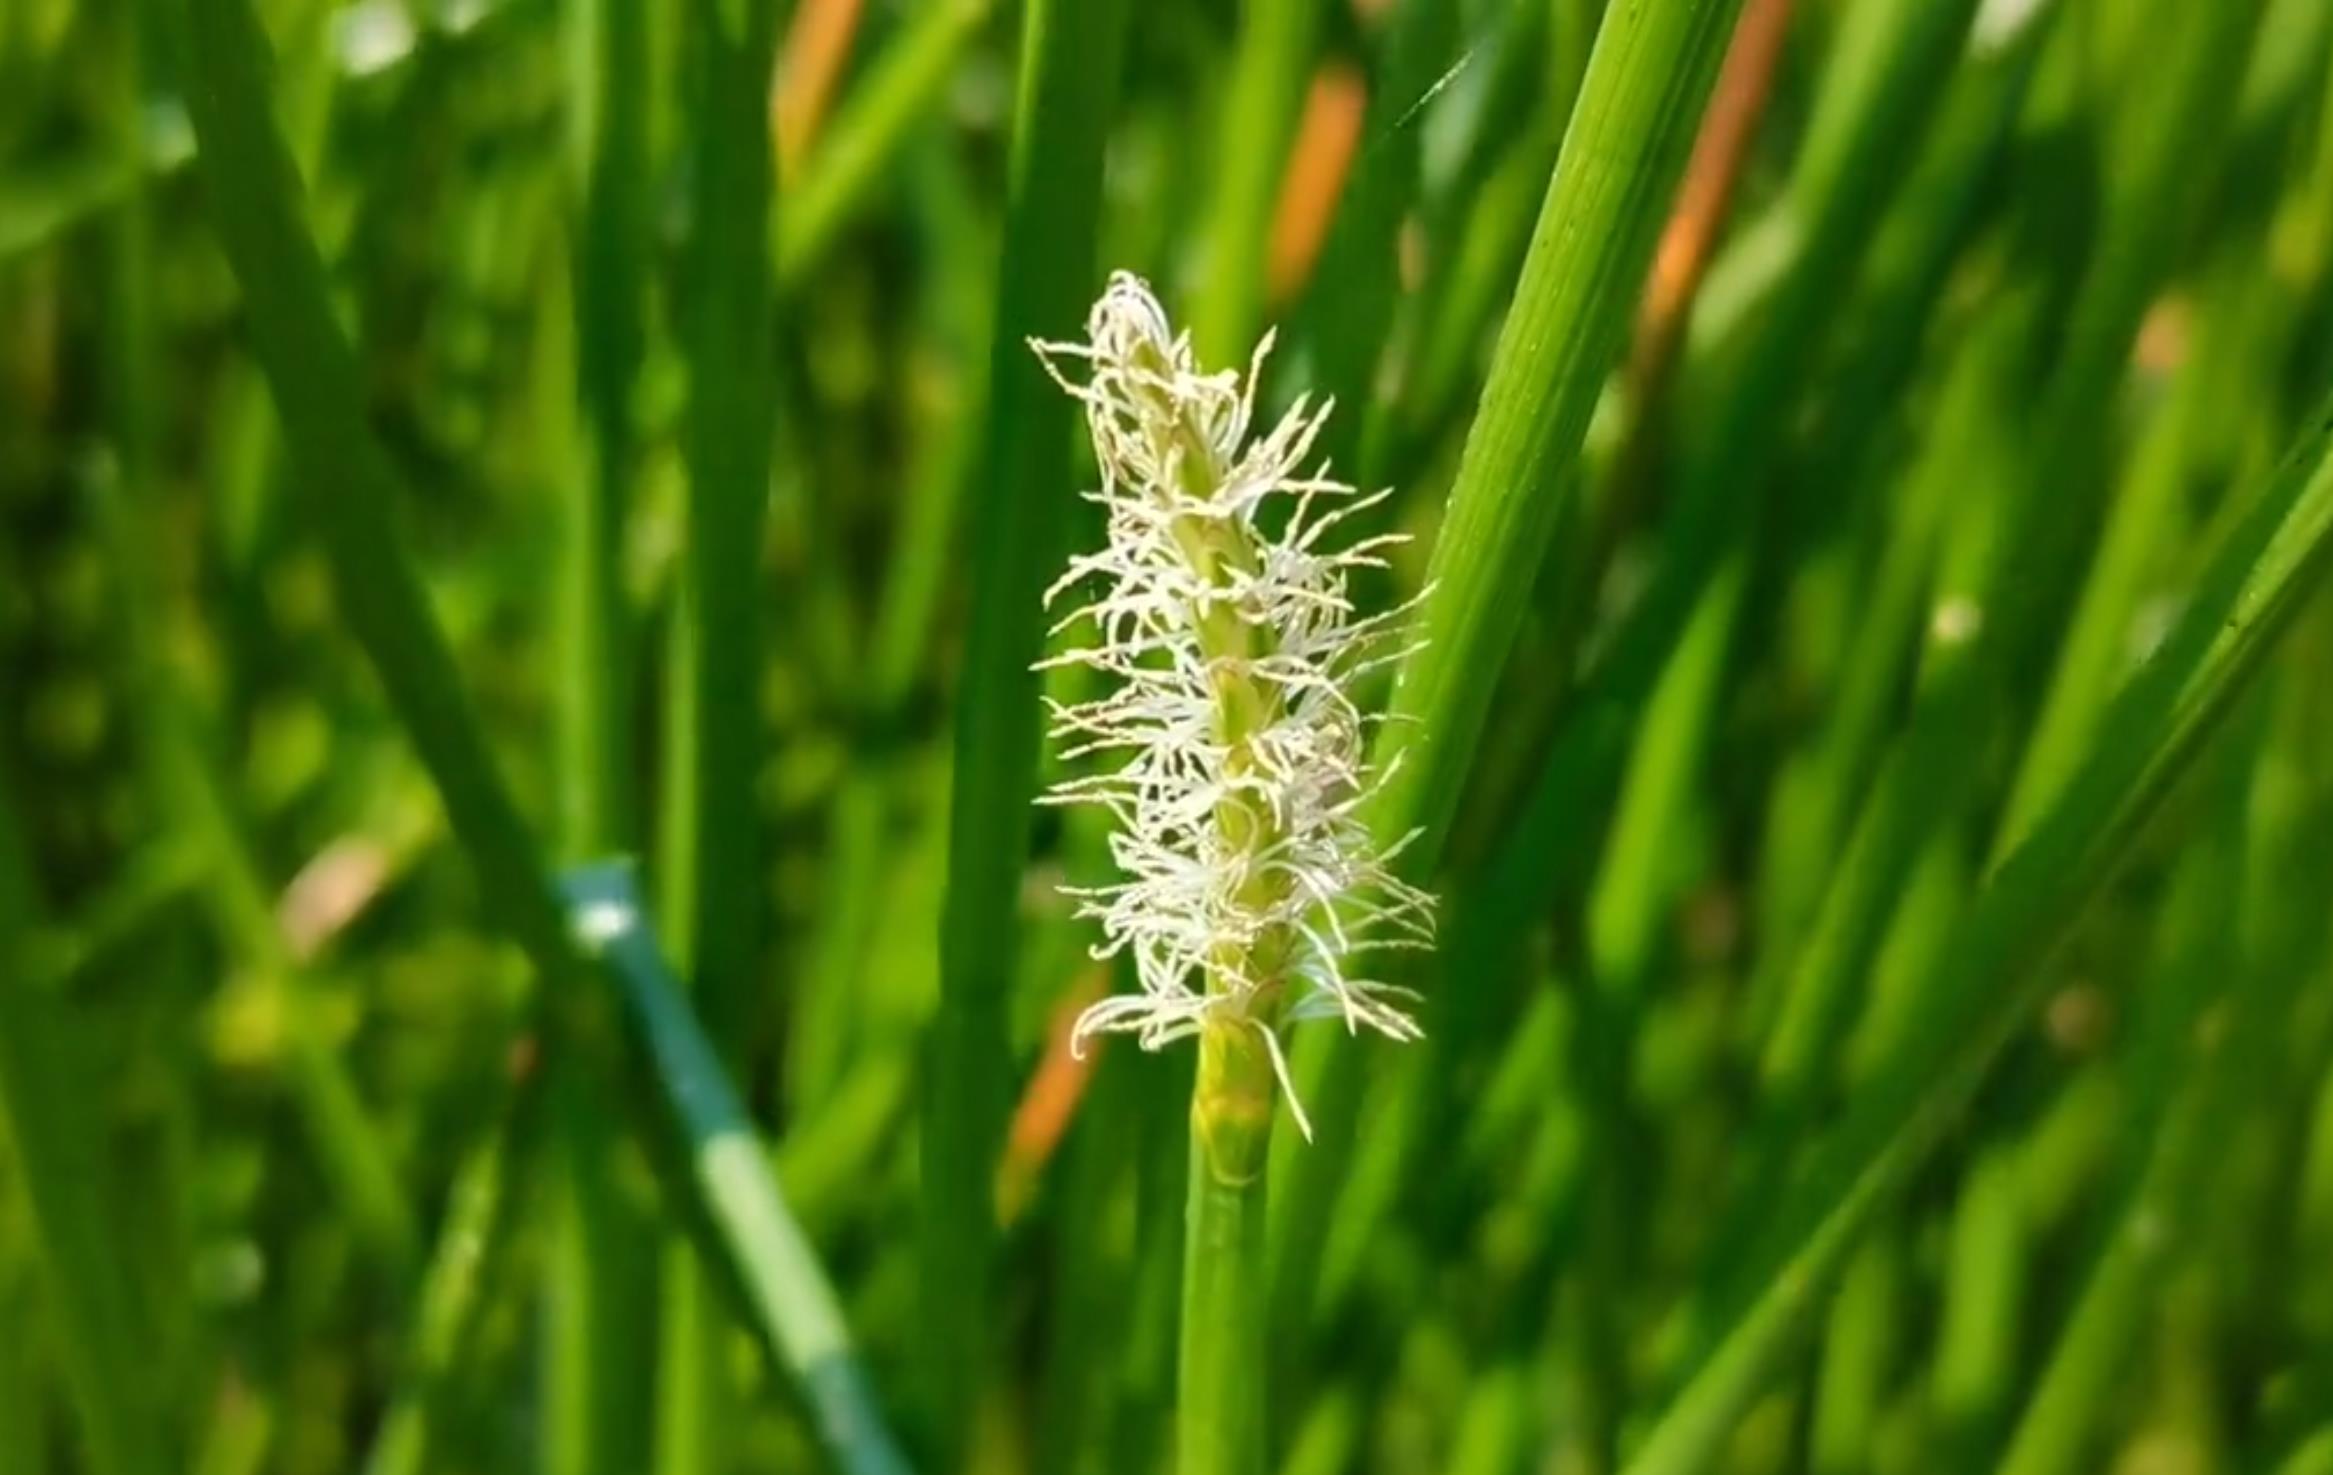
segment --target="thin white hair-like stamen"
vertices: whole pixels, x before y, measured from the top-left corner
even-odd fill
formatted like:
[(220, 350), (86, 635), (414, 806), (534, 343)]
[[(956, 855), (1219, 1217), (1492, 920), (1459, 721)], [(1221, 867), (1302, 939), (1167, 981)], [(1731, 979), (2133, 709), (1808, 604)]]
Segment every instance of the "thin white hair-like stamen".
[[(1049, 608), (1083, 586), (1100, 588), (1059, 617), (1053, 633), (1086, 628), (1091, 642), (1049, 658), (1042, 668), (1083, 667), (1107, 679), (1110, 689), (1086, 701), (1047, 703), (1051, 729), (1067, 758), (1123, 754), (1116, 767), (1059, 781), (1041, 802), (1095, 804), (1111, 814), (1118, 882), (1067, 891), (1104, 933), (1096, 957), (1131, 956), (1141, 990), (1095, 1002), (1075, 1022), (1075, 1047), (1104, 1032), (1127, 1032), (1153, 1051), (1217, 1025), (1256, 1030), (1307, 1137), (1278, 1031), (1283, 1022), (1324, 1017), (1407, 1041), (1420, 1037), (1405, 990), (1351, 975), (1348, 960), (1373, 948), (1431, 946), (1434, 902), (1390, 866), (1408, 840), (1380, 847), (1359, 815), (1386, 776), (1371, 770), (1365, 749), (1375, 722), (1352, 699), (1355, 682), (1415, 648), (1404, 636), (1409, 607), (1357, 617), (1346, 587), (1355, 570), (1380, 567), (1395, 535), (1370, 536), (1331, 552), (1325, 536), (1381, 500), (1304, 467), (1334, 405), (1302, 398), (1270, 429), (1251, 438), (1257, 384), (1272, 337), (1259, 344), (1247, 370), (1206, 372), (1141, 279), (1118, 272), (1090, 313), (1085, 343), (1034, 343), (1048, 373), (1086, 408), (1102, 482), (1088, 497), (1106, 511), (1107, 546), (1075, 557), (1045, 596)], [(1227, 735), (1223, 692), (1234, 685), (1252, 698), (1256, 724)], [(1208, 639), (1228, 618), (1247, 634), (1235, 650)], [(1267, 533), (1258, 514), (1277, 503), (1281, 527)], [(1277, 977), (1251, 977), (1260, 945), (1264, 964)]]

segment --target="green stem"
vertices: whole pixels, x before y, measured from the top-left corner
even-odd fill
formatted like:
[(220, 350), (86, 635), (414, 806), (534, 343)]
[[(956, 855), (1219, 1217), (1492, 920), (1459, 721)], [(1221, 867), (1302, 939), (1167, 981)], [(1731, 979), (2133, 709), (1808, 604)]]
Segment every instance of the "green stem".
[[(776, 41), (775, 4), (724, 5), (707, 0), (693, 10), (701, 95), (691, 269), (693, 292), (685, 333), (691, 376), (684, 445), (689, 473), (689, 542), (672, 644), (679, 663), (669, 689), (674, 747), (666, 769), (668, 895), (687, 940), (680, 950), (699, 1015), (709, 1021), (724, 1065), (741, 1078), (759, 976), (760, 810), (753, 797), (763, 739), (759, 702), (762, 668), (759, 585), (773, 448), (769, 408), (776, 397), (770, 252), (775, 175), (765, 98)], [(657, 1455), (663, 1475), (686, 1475), (709, 1468), (721, 1415), (719, 1346), (724, 1320), (702, 1272), (675, 1248), (665, 1257), (666, 1302)]]
[[(1827, 487), (1841, 482), (1897, 485), (1883, 554), (1858, 599), (1861, 614), (1837, 680), (1822, 734), (1776, 783), (1761, 864), (1760, 968), (1752, 986), (1754, 1014), (1768, 1018), (1789, 981), (1845, 835), (1884, 748), (1928, 593), (1941, 524), (1968, 472), (1956, 454), (1956, 431), (1940, 428), (1910, 475), (1891, 477), (1902, 448), (1883, 434), (1901, 423), (1901, 407), (1936, 298), (1969, 233), (1983, 185), (2000, 153), (2057, 6), (2044, 4), (1988, 50), (1972, 50), (1940, 103), (1928, 145), (1902, 194), (1929, 207), (1895, 213), (1879, 223), (1845, 351), (1810, 395), (1823, 409), (1822, 428), (1807, 440), (1816, 450), (1783, 473), (1796, 482)], [(1936, 411), (1939, 422), (1983, 407), (1963, 392)]]
[(775, 43), (776, 6), (701, 0), (697, 28), (703, 40), (704, 129), (692, 264), (696, 292), (688, 344), (692, 372), (686, 448), (690, 473), (689, 617), (695, 654), (696, 912), (689, 922), (698, 1006), (733, 1050), (753, 1001), (757, 952), (759, 820), (753, 794), (762, 743), (759, 719), (761, 640), (758, 582), (773, 447), (768, 427), (776, 377), (766, 236), (774, 181), (765, 97)]
[[(552, 417), (572, 433), (548, 452), (567, 484), (559, 615), (558, 848), (570, 864), (621, 850), (635, 835), (627, 614), (619, 575), (632, 464), (631, 399), (644, 352), (649, 221), (645, 201), (648, 65), (640, 0), (578, 0), (567, 17), (575, 108), (569, 149), (581, 203), (574, 244), (572, 366), (568, 375), (545, 374), (547, 392), (570, 394), (581, 414)], [(545, 1300), (545, 1386), (541, 1409), (544, 1458), (552, 1475), (615, 1475), (640, 1469), (650, 1446), (642, 1389), (653, 1368), (654, 1282), (642, 1269), (655, 1235), (637, 1195), (626, 1193), (624, 1143), (616, 1109), (593, 1089), (580, 1058), (554, 1060), (551, 1094), (559, 1109), (556, 1198)]]
[(1904, 1257), (1899, 1234), (1890, 1228), (1870, 1235), (1845, 1274), (1828, 1316), (1816, 1389), (1808, 1462), (1815, 1475), (1840, 1475), (1873, 1468), (1873, 1447), (1900, 1356), (1904, 1324), (1907, 1320)]
[(2217, 392), (2254, 362), (2273, 357), (2292, 319), (2269, 290), (2249, 250), (2239, 247), (2213, 264), (2204, 307), (2206, 320), (2192, 358), (2133, 458), (2132, 469), (2106, 516), (2094, 557), (2009, 793), (2000, 832), (2006, 838), (2022, 834), (2047, 798), (2054, 794), (2096, 729), (2127, 665), (2130, 628), (2165, 551), (2183, 531), (2183, 496), (2191, 486)]
[(1042, 591), (1058, 569), (1074, 491), (1073, 410), (1027, 348), (1030, 338), (1073, 339), (1092, 295), (1103, 151), (1117, 89), (1126, 0), (1032, 0), (1023, 10), (1022, 64), (990, 365), (991, 398), (980, 478), (969, 506), (971, 603), (955, 736), (946, 898), (941, 930), (941, 986), (924, 1118), (921, 1234), (926, 1310), (923, 1345), (941, 1450), (953, 1453), (965, 1432), (991, 1350), (989, 1285), (994, 1173), (1004, 1119), (1008, 997), (1019, 940), (1018, 903), (1037, 778), (1041, 717), (1034, 663), (1043, 645)]
[[(654, 1459), (657, 1475), (686, 1475), (711, 1468), (728, 1400), (717, 1351), (724, 1324), (707, 1271), (685, 1239), (677, 1236), (665, 1246), (661, 1269), (661, 1318)], [(698, 895), (699, 827), (703, 818), (703, 786), (698, 764), (697, 714), (699, 675), (691, 600), (685, 588), (668, 611), (657, 838), (654, 853), (660, 913), (674, 918), (695, 915)], [(696, 972), (685, 929), (670, 941), (671, 965), (684, 978)]]
[[(1113, 1210), (1133, 1194), (1137, 1155), (1129, 1150), (1141, 1131), (1141, 1079), (1122, 1054), (1114, 1065), (1096, 1070), (1069, 1142), (1056, 1214), (1054, 1296), (1045, 1333), (1045, 1362), (1039, 1391), (1036, 1475), (1068, 1475), (1085, 1467), (1090, 1451), (1100, 1448), (1117, 1390), (1114, 1381), (1133, 1326), (1136, 1229), (1131, 1216)], [(1095, 853), (1091, 869), (1107, 865), (1106, 859)], [(1080, 848), (1099, 852), (1097, 843)]]
[(1277, 1088), (1267, 1049), (1255, 1027), (1233, 1023), (1203, 1032), (1192, 1111), (1178, 1384), (1176, 1467), (1180, 1475), (1251, 1475), (1264, 1469), (1264, 1415), (1268, 1369), (1263, 1338), (1267, 1143)]

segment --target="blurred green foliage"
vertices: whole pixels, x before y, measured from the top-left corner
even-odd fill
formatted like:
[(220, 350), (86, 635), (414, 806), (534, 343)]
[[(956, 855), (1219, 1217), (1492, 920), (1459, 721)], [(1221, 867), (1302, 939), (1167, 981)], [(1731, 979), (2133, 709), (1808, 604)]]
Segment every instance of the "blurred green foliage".
[[(1257, 1366), (1273, 1467), (1294, 1472), (2333, 1472), (2333, 611), (2311, 593), (2333, 546), (2333, 0), (1747, 0), (1713, 96), (1628, 94), (1600, 0), (7, 0), (0, 8), (0, 1475), (897, 1469), (1144, 1472), (1170, 1462), (1189, 1060), (1065, 1046), (1068, 1015), (1122, 979), (1057, 888), (1107, 876), (1103, 831), (1021, 799), (1062, 761), (1038, 750), (1037, 589), (1098, 536), (1072, 420), (1020, 339), (1070, 335), (1109, 267), (1140, 270), (1226, 365), (1277, 322), (1264, 400), (1334, 389), (1339, 470), (1397, 490), (1379, 524), (1414, 535), (1363, 599), (1382, 607), (1446, 578), (1397, 708), (1429, 718), (1412, 758), (1443, 945), (1410, 967), (1429, 1037), (1411, 1048), (1315, 1029), (1296, 1052), (1321, 1141), (1278, 1131)], [(655, 930), (578, 959), (553, 865), (635, 857)], [(1676, 194), (1599, 196), (1664, 175), (1630, 149), (1700, 133)], [(255, 12), (273, 61), (234, 88), (237, 26)]]

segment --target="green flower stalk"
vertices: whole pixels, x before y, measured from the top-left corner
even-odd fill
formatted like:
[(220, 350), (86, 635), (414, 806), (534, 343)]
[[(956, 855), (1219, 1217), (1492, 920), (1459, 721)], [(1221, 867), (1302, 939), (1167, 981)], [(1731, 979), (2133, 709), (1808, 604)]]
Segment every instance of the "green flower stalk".
[(1256, 372), (1271, 344), (1267, 335), (1248, 371), (1202, 372), (1144, 283), (1119, 272), (1090, 313), (1087, 343), (1034, 345), (1062, 385), (1086, 405), (1103, 485), (1090, 495), (1109, 515), (1106, 547), (1074, 558), (1047, 600), (1094, 588), (1054, 629), (1086, 628), (1092, 641), (1045, 664), (1085, 666), (1107, 679), (1103, 695), (1049, 709), (1065, 758), (1102, 754), (1123, 762), (1055, 785), (1043, 802), (1099, 804), (1117, 821), (1110, 847), (1122, 881), (1072, 892), (1105, 932), (1096, 956), (1131, 953), (1142, 989), (1093, 1004), (1076, 1024), (1079, 1045), (1101, 1031), (1132, 1032), (1146, 1049), (1198, 1040), (1183, 1338), (1181, 1456), (1185, 1471), (1252, 1468), (1261, 1458), (1258, 1329), (1264, 1165), (1275, 1102), (1285, 1093), (1300, 1131), (1310, 1131), (1291, 1085), (1281, 1031), (1300, 1019), (1329, 1018), (1405, 1041), (1418, 1038), (1405, 990), (1362, 975), (1358, 963), (1377, 949), (1431, 945), (1432, 898), (1397, 877), (1360, 815), (1383, 779), (1365, 760), (1372, 725), (1352, 696), (1359, 679), (1404, 657), (1409, 606), (1359, 616), (1346, 593), (1352, 571), (1379, 564), (1388, 536), (1336, 546), (1338, 525), (1378, 500), (1305, 467), (1332, 405), (1300, 400), (1274, 428), (1250, 439)]

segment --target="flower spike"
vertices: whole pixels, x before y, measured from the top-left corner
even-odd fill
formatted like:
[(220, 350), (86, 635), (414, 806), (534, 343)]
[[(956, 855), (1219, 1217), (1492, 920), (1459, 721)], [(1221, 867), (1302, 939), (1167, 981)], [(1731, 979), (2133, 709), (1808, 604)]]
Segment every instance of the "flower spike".
[(1057, 631), (1084, 627), (1090, 641), (1043, 664), (1086, 667), (1106, 679), (1103, 695), (1049, 708), (1052, 734), (1067, 756), (1105, 755), (1117, 766), (1057, 783), (1041, 802), (1097, 804), (1117, 822), (1109, 847), (1123, 880), (1070, 893), (1104, 931), (1095, 956), (1132, 955), (1142, 991), (1097, 1002), (1076, 1021), (1077, 1045), (1102, 1032), (1131, 1032), (1147, 1050), (1198, 1035), (1259, 1045), (1306, 1135), (1310, 1129), (1291, 1088), (1279, 1029), (1294, 1020), (1330, 1017), (1404, 1041), (1419, 1038), (1408, 991), (1361, 975), (1355, 962), (1372, 950), (1432, 945), (1433, 899), (1392, 872), (1401, 844), (1380, 848), (1360, 815), (1381, 781), (1365, 758), (1371, 726), (1351, 695), (1360, 677), (1402, 657), (1409, 605), (1363, 618), (1346, 593), (1352, 570), (1380, 566), (1391, 536), (1330, 548), (1337, 525), (1378, 500), (1304, 466), (1333, 406), (1300, 399), (1272, 429), (1251, 437), (1257, 377), (1272, 340), (1260, 344), (1247, 372), (1203, 372), (1145, 283), (1120, 271), (1090, 312), (1087, 342), (1032, 344), (1058, 382), (1085, 405), (1103, 483), (1090, 497), (1107, 511), (1107, 545), (1076, 557), (1046, 596), (1049, 608), (1091, 589), (1058, 620)]

